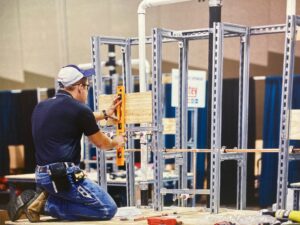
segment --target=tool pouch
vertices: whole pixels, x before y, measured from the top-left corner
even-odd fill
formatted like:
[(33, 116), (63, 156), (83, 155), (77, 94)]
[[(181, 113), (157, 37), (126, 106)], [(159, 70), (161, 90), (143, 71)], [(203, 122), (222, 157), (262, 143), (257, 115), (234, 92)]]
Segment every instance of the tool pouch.
[(57, 192), (66, 191), (70, 190), (71, 186), (71, 185), (68, 179), (66, 166), (65, 165), (64, 163), (58, 163), (49, 166), (50, 174), (51, 181), (54, 182)]

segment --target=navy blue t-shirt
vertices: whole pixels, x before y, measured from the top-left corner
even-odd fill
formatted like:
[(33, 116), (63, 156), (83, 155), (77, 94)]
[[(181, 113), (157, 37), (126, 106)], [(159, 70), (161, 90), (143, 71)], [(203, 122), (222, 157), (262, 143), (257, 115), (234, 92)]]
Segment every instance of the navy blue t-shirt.
[(89, 107), (73, 98), (67, 91), (59, 90), (55, 97), (39, 103), (35, 108), (32, 115), (32, 133), (36, 151), (35, 155), (37, 164), (41, 166), (52, 163), (59, 162), (73, 162), (78, 165), (80, 161), (80, 149), (81, 151), (80, 141), (83, 133), (87, 136), (94, 134), (99, 131), (94, 115)]

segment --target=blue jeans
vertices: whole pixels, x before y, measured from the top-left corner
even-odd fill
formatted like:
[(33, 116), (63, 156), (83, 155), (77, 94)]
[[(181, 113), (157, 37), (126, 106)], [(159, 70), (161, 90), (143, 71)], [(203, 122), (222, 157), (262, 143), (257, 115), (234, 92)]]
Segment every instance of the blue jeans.
[(35, 171), (37, 185), (43, 188), (49, 195), (44, 209), (46, 214), (59, 219), (64, 220), (108, 220), (112, 218), (117, 212), (117, 208), (116, 204), (109, 194), (102, 189), (99, 185), (89, 179), (86, 178), (78, 182), (74, 182), (72, 175), (73, 171), (80, 169), (76, 166), (72, 166), (67, 168), (68, 179), (71, 185), (70, 190), (61, 192), (55, 193), (53, 185), (50, 177), (48, 173), (44, 172)]

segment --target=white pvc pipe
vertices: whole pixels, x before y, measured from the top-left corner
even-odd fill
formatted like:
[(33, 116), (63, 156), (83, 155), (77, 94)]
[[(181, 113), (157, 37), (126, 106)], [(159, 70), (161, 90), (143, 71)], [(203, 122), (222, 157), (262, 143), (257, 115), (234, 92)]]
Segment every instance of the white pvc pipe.
[[(150, 7), (163, 5), (183, 2), (190, 1), (192, 0), (144, 0), (139, 4), (137, 14), (138, 12), (138, 25), (139, 47), (139, 82), (140, 92), (144, 92), (147, 91), (147, 82), (145, 66), (146, 60), (146, 50), (145, 19), (145, 10)], [(148, 164), (148, 159), (147, 144), (143, 144), (147, 141), (145, 139), (146, 135), (143, 135), (143, 137), (141, 137), (141, 172), (143, 179), (143, 180), (147, 180)]]
[(139, 76), (140, 92), (145, 92), (147, 89), (146, 83), (145, 62), (146, 58), (145, 29), (145, 14), (146, 8), (163, 5), (177, 3), (189, 1), (192, 1), (190, 0), (144, 0), (139, 4), (137, 14), (138, 12), (138, 26), (139, 46), (139, 57), (140, 61), (139, 66)]
[(288, 15), (295, 15), (296, 13), (296, 0), (287, 0), (287, 4), (286, 13)]
[[(88, 70), (86, 69), (91, 69), (93, 68), (93, 64), (91, 63), (86, 63), (82, 64), (78, 64), (77, 66), (81, 69)], [(148, 60), (146, 58), (145, 63), (145, 70), (146, 74), (150, 74), (150, 64)], [(131, 59), (131, 64), (132, 66), (137, 65), (139, 65), (140, 60), (138, 59)], [(123, 65), (123, 61), (121, 60), (117, 60), (116, 63), (116, 65), (121, 66)], [(101, 66), (105, 66), (106, 62), (107, 61), (102, 61), (101, 64)]]

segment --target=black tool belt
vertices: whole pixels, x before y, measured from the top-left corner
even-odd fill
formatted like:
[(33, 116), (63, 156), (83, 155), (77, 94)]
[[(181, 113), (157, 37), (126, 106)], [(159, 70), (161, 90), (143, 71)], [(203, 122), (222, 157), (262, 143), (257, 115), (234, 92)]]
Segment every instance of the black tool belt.
[(68, 178), (67, 171), (67, 166), (69, 166), (65, 163), (56, 163), (48, 166), (48, 172), (52, 181), (53, 187), (56, 193), (58, 192), (71, 190), (70, 189), (71, 187), (71, 184)]
[[(36, 172), (43, 173), (48, 173), (49, 169), (49, 165), (41, 166), (37, 165), (36, 168)], [(71, 162), (60, 162), (56, 163), (53, 164), (57, 164), (66, 164), (64, 165), (68, 168), (69, 167), (75, 166), (75, 164)]]

